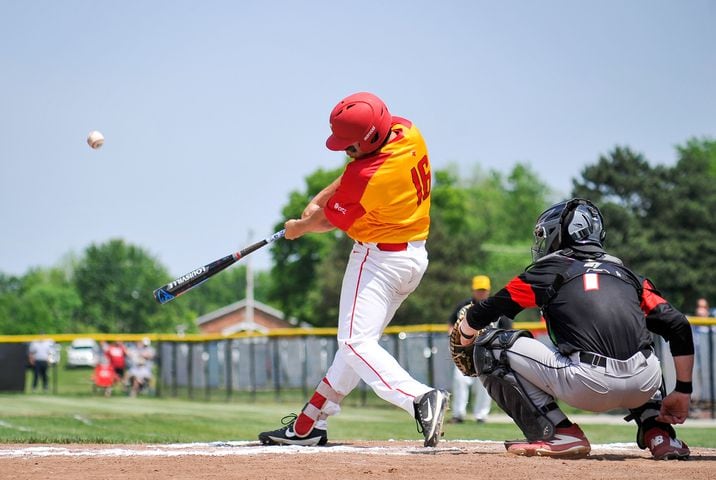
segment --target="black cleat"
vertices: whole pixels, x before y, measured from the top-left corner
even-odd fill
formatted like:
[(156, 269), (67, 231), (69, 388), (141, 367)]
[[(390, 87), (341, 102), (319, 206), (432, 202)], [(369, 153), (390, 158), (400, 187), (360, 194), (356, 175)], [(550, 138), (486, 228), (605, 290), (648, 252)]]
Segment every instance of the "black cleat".
[(322, 429), (314, 428), (305, 437), (299, 437), (293, 430), (293, 426), (297, 418), (297, 414), (291, 414), (281, 419), (284, 426), (276, 430), (259, 433), (258, 440), (264, 445), (288, 445), (311, 446), (322, 446), (327, 444), (327, 431)]
[(435, 447), (443, 434), (442, 430), (445, 413), (447, 409), (450, 395), (447, 391), (434, 389), (415, 399), (414, 403), (415, 411), (415, 417), (419, 432), (425, 436), (424, 447)]

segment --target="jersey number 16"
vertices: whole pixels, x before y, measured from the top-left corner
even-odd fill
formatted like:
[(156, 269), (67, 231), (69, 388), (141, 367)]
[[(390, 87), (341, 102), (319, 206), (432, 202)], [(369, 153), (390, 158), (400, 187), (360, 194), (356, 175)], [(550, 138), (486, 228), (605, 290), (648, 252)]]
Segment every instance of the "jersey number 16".
[(416, 166), (411, 168), (412, 181), (416, 190), (417, 200), (417, 204), (418, 206), (429, 197), (431, 185), (431, 172), (429, 168), (428, 160), (427, 156), (423, 156)]

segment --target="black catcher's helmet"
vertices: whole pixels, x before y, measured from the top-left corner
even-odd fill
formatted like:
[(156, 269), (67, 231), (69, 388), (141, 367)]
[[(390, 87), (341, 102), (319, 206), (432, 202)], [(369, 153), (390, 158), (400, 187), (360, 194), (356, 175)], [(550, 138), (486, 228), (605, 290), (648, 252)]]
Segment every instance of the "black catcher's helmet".
[(535, 240), (532, 250), (533, 261), (536, 261), (547, 254), (569, 247), (577, 247), (590, 245), (602, 249), (606, 233), (604, 227), (603, 218), (598, 208), (590, 200), (575, 198), (570, 200), (561, 202), (550, 207), (539, 216), (536, 223), (534, 233)]

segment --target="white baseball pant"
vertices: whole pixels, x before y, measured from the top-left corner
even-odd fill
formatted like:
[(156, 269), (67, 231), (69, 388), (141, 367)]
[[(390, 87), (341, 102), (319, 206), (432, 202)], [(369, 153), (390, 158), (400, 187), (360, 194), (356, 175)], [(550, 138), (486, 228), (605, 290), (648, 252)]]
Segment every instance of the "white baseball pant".
[[(401, 304), (417, 287), (428, 266), (428, 257), (424, 241), (409, 242), (406, 251), (381, 251), (374, 243), (355, 243), (348, 261), (342, 285), (338, 324), (338, 350), (325, 377), (336, 392), (345, 396), (353, 390), (361, 378), (380, 397), (414, 415), (414, 398), (433, 389), (414, 379), (378, 342), (384, 330)], [(332, 412), (336, 409), (323, 409)]]
[(492, 399), (487, 391), (478, 378), (474, 377), (466, 376), (456, 367), (454, 367), (453, 377), (452, 400), (452, 417), (455, 418), (465, 419), (467, 414), (467, 408), (471, 391), (472, 389), (472, 399), (473, 415), (475, 420), (483, 420), (487, 419), (492, 403)]
[[(646, 357), (640, 352), (626, 360), (607, 359), (605, 367), (591, 365), (580, 361), (578, 352), (568, 357), (558, 352), (554, 346), (545, 344), (536, 339), (521, 337), (507, 351), (510, 367), (520, 378), (527, 394), (537, 406), (543, 406), (557, 399), (579, 409), (600, 412), (618, 408), (636, 408), (647, 402), (659, 389), (662, 377), (659, 359), (653, 354)], [(561, 410), (557, 409), (546, 414), (555, 425), (566, 418)]]

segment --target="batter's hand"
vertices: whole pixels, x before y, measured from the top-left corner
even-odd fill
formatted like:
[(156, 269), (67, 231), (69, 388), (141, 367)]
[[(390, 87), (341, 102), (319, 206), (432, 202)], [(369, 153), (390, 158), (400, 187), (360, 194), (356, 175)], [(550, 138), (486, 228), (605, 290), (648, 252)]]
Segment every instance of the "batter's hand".
[(323, 209), (319, 208), (312, 211), (309, 216), (299, 219), (291, 219), (285, 222), (284, 226), (285, 230), (285, 238), (289, 240), (294, 240), (308, 233), (320, 233), (329, 231), (335, 228), (328, 220), (325, 215)]
[(673, 391), (663, 399), (660, 412), (656, 419), (658, 421), (670, 424), (680, 424), (684, 423), (688, 415), (690, 400), (690, 394)]
[(285, 222), (284, 226), (285, 230), (285, 238), (289, 240), (293, 240), (301, 237), (304, 233), (300, 220), (292, 219)]

